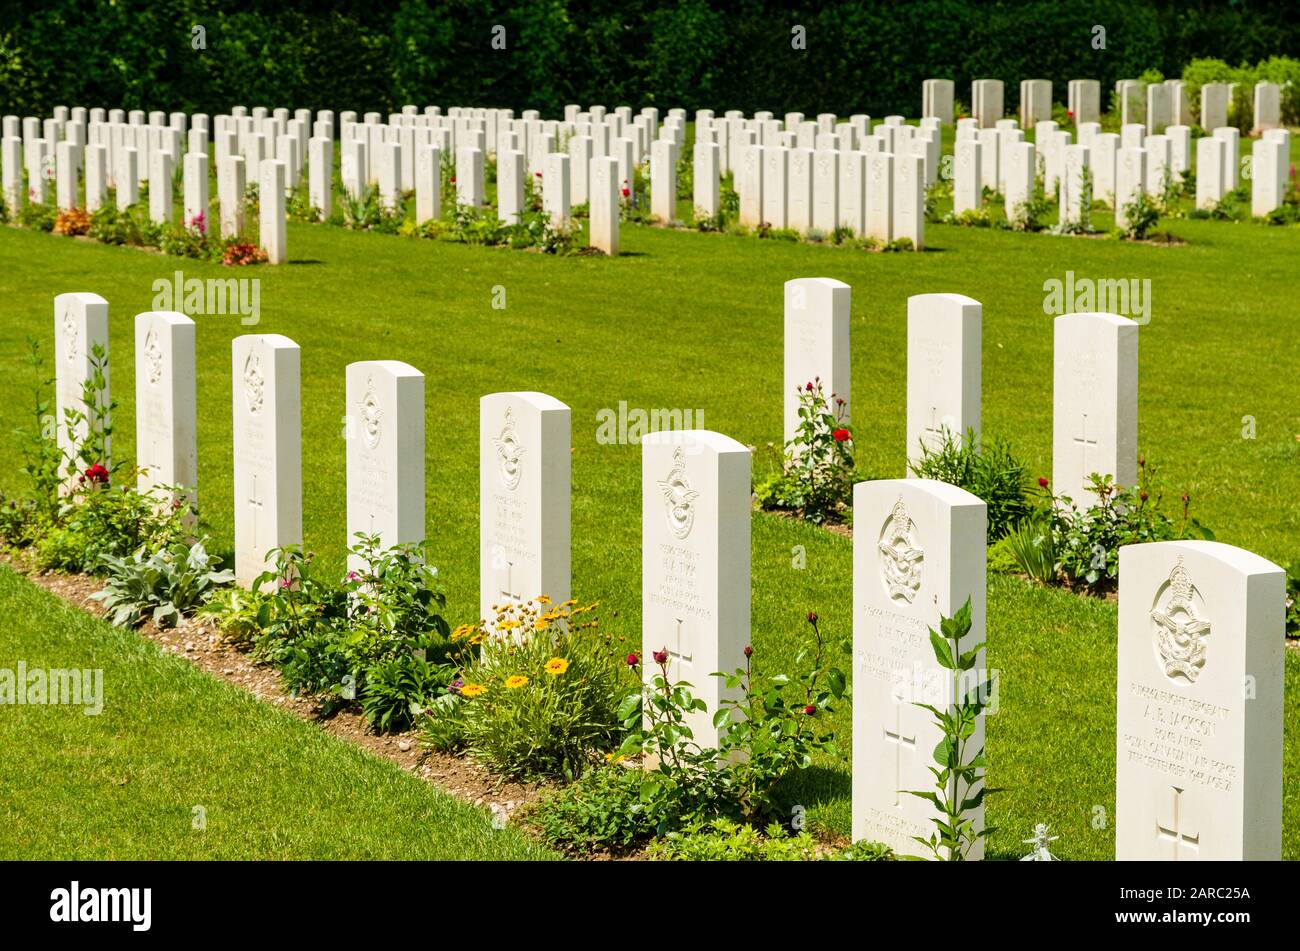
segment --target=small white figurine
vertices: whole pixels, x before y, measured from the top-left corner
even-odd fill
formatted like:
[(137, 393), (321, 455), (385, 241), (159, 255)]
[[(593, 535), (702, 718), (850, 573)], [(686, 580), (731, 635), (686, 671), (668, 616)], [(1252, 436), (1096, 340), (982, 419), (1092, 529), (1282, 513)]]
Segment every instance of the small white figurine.
[(1023, 857), (1020, 861), (1054, 861), (1058, 860), (1050, 852), (1047, 847), (1047, 843), (1058, 840), (1060, 836), (1048, 836), (1048, 826), (1044, 822), (1035, 825), (1034, 837), (1028, 840), (1021, 840), (1026, 844), (1034, 845), (1034, 851), (1030, 854)]

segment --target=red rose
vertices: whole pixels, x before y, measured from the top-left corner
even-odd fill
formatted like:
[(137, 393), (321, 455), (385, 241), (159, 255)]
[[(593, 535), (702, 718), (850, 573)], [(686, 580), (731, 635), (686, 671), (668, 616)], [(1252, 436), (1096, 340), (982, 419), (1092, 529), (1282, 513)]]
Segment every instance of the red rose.
[(746, 658), (751, 657), (753, 653), (753, 649), (751, 645), (747, 645), (744, 649), (743, 653)]
[(838, 442), (844, 442), (850, 440), (851, 436), (850, 432), (846, 429), (840, 428), (833, 431), (833, 438)]
[(1039, 486), (1043, 488), (1047, 488), (1049, 484), (1048, 480), (1044, 477), (1040, 476), (1037, 481)]
[(804, 709), (804, 713), (809, 716), (813, 716), (816, 712), (816, 706), (813, 704), (808, 704)]
[(807, 621), (811, 624), (816, 624), (819, 620), (817, 613), (815, 611), (807, 613)]
[(652, 652), (655, 663), (662, 665), (667, 663), (669, 657), (669, 653), (666, 648)]
[(93, 483), (106, 483), (110, 480), (108, 470), (102, 465), (97, 463), (89, 467), (85, 472), (85, 478)]
[(639, 661), (638, 657), (636, 653), (631, 653), (626, 657), (626, 662), (629, 667), (635, 667), (638, 665)]
[(622, 188), (622, 197), (630, 197), (630, 190), (627, 188)]
[(808, 382), (805, 388), (807, 392), (812, 392), (814, 388), (812, 382)]

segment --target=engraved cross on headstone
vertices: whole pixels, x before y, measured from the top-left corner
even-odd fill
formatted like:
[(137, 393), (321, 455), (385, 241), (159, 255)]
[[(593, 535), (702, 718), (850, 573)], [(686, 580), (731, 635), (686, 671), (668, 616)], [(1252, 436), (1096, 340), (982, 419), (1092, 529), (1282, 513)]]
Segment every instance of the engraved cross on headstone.
[(675, 618), (669, 640), (668, 649), (672, 656), (685, 663), (690, 663), (693, 658), (693, 639), (690, 629), (684, 627), (684, 619)]
[(504, 577), (504, 582), (499, 582), (499, 595), (511, 602), (522, 602), (522, 594), (516, 591), (513, 582), (513, 563), (503, 558), (498, 563), (498, 579)]
[(886, 728), (883, 730), (885, 741), (895, 744), (895, 790), (896, 794), (895, 807), (901, 807), (901, 758), (904, 747), (907, 747), (910, 752), (914, 752), (916, 747), (916, 735), (904, 736), (901, 726), (901, 703), (895, 702), (896, 718), (896, 728), (893, 733)]
[(1172, 820), (1164, 825), (1157, 817), (1157, 832), (1159, 840), (1171, 842), (1173, 846), (1173, 858), (1176, 862), (1180, 857), (1182, 848), (1187, 848), (1193, 857), (1199, 852), (1199, 832), (1184, 831), (1181, 804), (1181, 795), (1184, 790), (1178, 787), (1170, 787), (1173, 793), (1172, 810)]
[(931, 408), (931, 423), (925, 427), (924, 435), (930, 438), (926, 447), (933, 449), (942, 444), (945, 426), (937, 420), (937, 407), (933, 406)]
[(1082, 414), (1081, 435), (1071, 440), (1081, 448), (1081, 464), (1082, 470), (1081, 477), (1085, 483), (1093, 470), (1089, 469), (1087, 461), (1089, 448), (1098, 446), (1098, 440), (1094, 438), (1090, 440), (1087, 437), (1087, 414)]
[(252, 524), (252, 533), (251, 542), (256, 553), (257, 545), (257, 528), (264, 506), (264, 501), (258, 498), (257, 485), (257, 477), (255, 473), (252, 476), (252, 485), (247, 504), (254, 508), (253, 516), (251, 520)]

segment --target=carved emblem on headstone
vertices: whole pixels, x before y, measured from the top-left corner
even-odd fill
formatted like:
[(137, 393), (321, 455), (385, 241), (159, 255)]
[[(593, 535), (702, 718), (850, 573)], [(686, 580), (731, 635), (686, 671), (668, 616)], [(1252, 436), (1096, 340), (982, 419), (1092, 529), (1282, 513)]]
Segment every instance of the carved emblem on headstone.
[(693, 503), (700, 493), (693, 489), (686, 474), (684, 449), (679, 445), (674, 451), (672, 468), (667, 477), (658, 483), (664, 494), (667, 519), (672, 534), (679, 539), (687, 538), (692, 528), (695, 513)]
[(157, 385), (161, 380), (163, 372), (163, 354), (159, 342), (156, 328), (150, 328), (146, 336), (143, 352), (145, 363), (146, 378), (151, 385)]
[(368, 377), (365, 392), (360, 402), (361, 431), (363, 439), (367, 447), (372, 450), (378, 446), (382, 433), (383, 410), (374, 388), (373, 377)]
[(519, 442), (516, 423), (513, 417), (512, 407), (506, 407), (505, 420), (500, 436), (492, 438), (499, 456), (499, 472), (502, 482), (507, 489), (514, 490), (519, 483), (522, 473), (521, 457), (526, 449)]
[(889, 595), (894, 601), (911, 603), (920, 588), (924, 552), (915, 539), (915, 527), (907, 508), (900, 495), (884, 525), (878, 545), (881, 556), (881, 578)]
[(244, 392), (247, 408), (251, 414), (256, 415), (262, 408), (264, 404), (265, 386), (265, 379), (262, 372), (260, 356), (251, 352), (246, 360), (243, 375)]
[(70, 363), (76, 363), (78, 348), (78, 339), (76, 323), (72, 316), (71, 307), (65, 305), (61, 320), (64, 339), (64, 347), (65, 359)]
[(1210, 634), (1211, 622), (1203, 617), (1196, 603), (1200, 598), (1180, 557), (1170, 574), (1169, 579), (1158, 591), (1155, 606), (1151, 612), (1154, 625), (1156, 647), (1166, 675), (1173, 679), (1181, 676), (1191, 683), (1197, 680), (1206, 660), (1206, 637)]

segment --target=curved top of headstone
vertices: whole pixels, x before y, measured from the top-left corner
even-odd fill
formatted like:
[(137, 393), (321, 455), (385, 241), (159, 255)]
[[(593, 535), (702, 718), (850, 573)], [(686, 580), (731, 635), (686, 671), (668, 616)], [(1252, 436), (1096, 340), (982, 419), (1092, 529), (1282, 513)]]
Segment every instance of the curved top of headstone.
[(174, 325), (193, 325), (194, 321), (186, 315), (177, 311), (147, 311), (136, 314), (137, 323), (142, 320), (155, 320)]
[(642, 447), (682, 445), (689, 450), (693, 448), (708, 449), (718, 454), (741, 453), (748, 455), (750, 451), (747, 446), (728, 436), (708, 430), (665, 430), (647, 434), (641, 437)]
[(423, 373), (409, 364), (395, 360), (370, 360), (366, 361), (357, 361), (347, 365), (344, 372), (361, 372), (367, 370), (381, 370), (393, 377), (423, 377)]
[(1171, 554), (1190, 553), (1210, 558), (1242, 574), (1264, 574), (1284, 571), (1281, 567), (1253, 552), (1221, 542), (1200, 540), (1175, 540), (1127, 545), (1119, 548), (1122, 561), (1140, 555), (1167, 553)]
[(68, 304), (95, 305), (102, 305), (107, 306), (108, 302), (101, 296), (92, 292), (68, 292), (57, 295), (54, 300), (56, 305), (60, 303)]
[(924, 306), (953, 308), (960, 309), (972, 306), (982, 308), (982, 304), (978, 301), (965, 295), (954, 293), (929, 293), (909, 296), (908, 301), (909, 316), (914, 304), (919, 307)]
[(1060, 315), (1054, 319), (1054, 323), (1059, 323), (1063, 321), (1101, 321), (1116, 327), (1122, 327), (1129, 326), (1136, 327), (1140, 326), (1137, 322), (1129, 318), (1111, 313), (1095, 312), (1086, 312), (1084, 313), (1072, 313)]
[(232, 340), (232, 347), (250, 346), (259, 344), (271, 348), (284, 348), (301, 349), (296, 342), (284, 335), (276, 333), (268, 334), (248, 334), (236, 336)]
[(494, 393), (486, 394), (480, 398), (480, 406), (505, 398), (515, 399), (529, 404), (539, 410), (570, 410), (569, 406), (551, 395), (536, 391), (503, 391)]
[(854, 487), (855, 503), (859, 491), (889, 495), (904, 493), (920, 492), (949, 507), (978, 506), (985, 507), (986, 503), (969, 491), (939, 480), (914, 478), (910, 479), (889, 479), (873, 480), (856, 483)]

